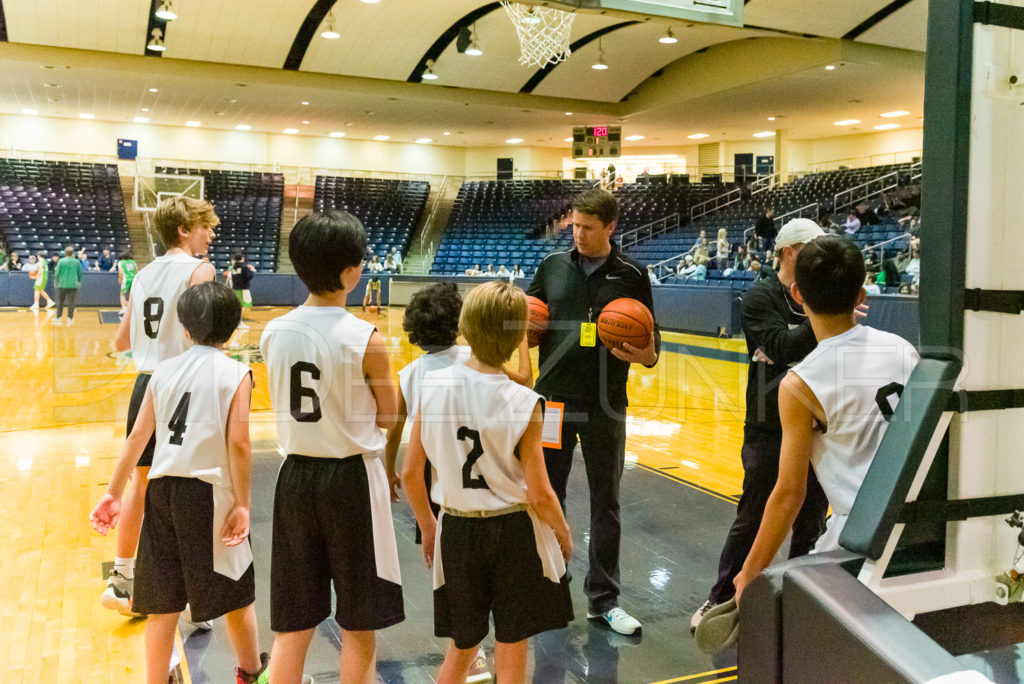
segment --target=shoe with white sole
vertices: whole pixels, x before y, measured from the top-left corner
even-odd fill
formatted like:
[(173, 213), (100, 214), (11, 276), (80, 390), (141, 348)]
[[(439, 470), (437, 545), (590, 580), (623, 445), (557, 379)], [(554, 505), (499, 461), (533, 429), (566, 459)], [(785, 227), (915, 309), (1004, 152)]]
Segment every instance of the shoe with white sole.
[(188, 622), (194, 626), (197, 630), (204, 631), (208, 631), (212, 630), (213, 625), (212, 621), (196, 621), (192, 619), (190, 607), (187, 603), (185, 608), (181, 615)]
[(488, 662), (484, 648), (480, 646), (472, 664), (466, 680), (467, 684), (474, 684), (491, 681), (492, 676), (488, 668)]
[(717, 605), (710, 600), (706, 600), (691, 617), (690, 628), (691, 636), (694, 636), (697, 628), (701, 621), (708, 611)]
[(615, 607), (603, 613), (592, 613), (588, 611), (587, 616), (588, 620), (600, 621), (604, 623), (616, 633), (627, 636), (635, 636), (640, 634), (642, 630), (642, 624), (619, 607)]
[(101, 605), (107, 609), (114, 610), (127, 617), (136, 617), (140, 616), (132, 611), (132, 597), (134, 580), (126, 578), (116, 570), (112, 569), (108, 576), (107, 586), (101, 597)]

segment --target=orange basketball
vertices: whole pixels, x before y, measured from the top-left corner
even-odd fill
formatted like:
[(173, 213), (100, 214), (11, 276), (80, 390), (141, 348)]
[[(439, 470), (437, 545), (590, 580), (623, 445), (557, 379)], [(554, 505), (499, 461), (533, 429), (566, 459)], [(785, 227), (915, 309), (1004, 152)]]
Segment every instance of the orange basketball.
[(373, 314), (377, 314), (379, 310), (379, 307), (375, 305), (369, 305), (368, 308), (369, 313)]
[(549, 311), (546, 303), (534, 296), (527, 296), (528, 308), (528, 325), (527, 330), (528, 346), (533, 347), (538, 346), (546, 333), (549, 319)]
[(622, 342), (627, 342), (636, 347), (641, 348), (646, 347), (650, 335), (654, 328), (654, 320), (652, 314), (643, 303), (631, 298), (619, 298), (608, 303), (599, 315), (597, 325), (598, 335), (604, 345), (610, 348), (621, 348)]

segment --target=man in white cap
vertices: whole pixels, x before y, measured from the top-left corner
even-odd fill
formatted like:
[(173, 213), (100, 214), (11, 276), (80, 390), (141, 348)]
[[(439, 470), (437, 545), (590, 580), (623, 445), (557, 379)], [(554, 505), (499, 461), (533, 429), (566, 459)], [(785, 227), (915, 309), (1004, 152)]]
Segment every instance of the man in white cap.
[[(796, 257), (806, 244), (825, 233), (812, 219), (796, 218), (785, 224), (776, 237), (774, 255), (778, 262), (778, 272), (756, 280), (742, 298), (742, 322), (749, 358), (744, 437), (741, 453), (744, 478), (735, 520), (729, 531), (720, 557), (718, 578), (706, 601), (691, 618), (691, 635), (708, 610), (731, 599), (735, 592), (733, 581), (742, 568), (756, 537), (768, 499), (777, 481), (782, 435), (778, 406), (778, 387), (790, 366), (802, 360), (817, 345), (814, 333), (802, 308), (791, 296), (790, 289), (795, 280)], [(812, 470), (808, 475), (807, 497), (792, 527), (790, 558), (808, 553), (824, 529), (827, 500)]]

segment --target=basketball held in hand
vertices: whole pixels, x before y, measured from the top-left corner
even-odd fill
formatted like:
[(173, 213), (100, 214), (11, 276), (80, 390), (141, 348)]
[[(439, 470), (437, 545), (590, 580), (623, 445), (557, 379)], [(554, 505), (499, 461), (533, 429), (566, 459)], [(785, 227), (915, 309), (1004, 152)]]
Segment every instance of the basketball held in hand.
[(549, 311), (546, 303), (534, 296), (527, 296), (528, 308), (528, 319), (527, 336), (529, 348), (535, 347), (540, 344), (547, 330), (549, 318)]
[(600, 313), (597, 324), (598, 335), (602, 343), (609, 348), (622, 349), (622, 344), (627, 342), (634, 347), (642, 349), (646, 347), (654, 326), (653, 316), (644, 304), (637, 300), (629, 298), (619, 298), (608, 303)]

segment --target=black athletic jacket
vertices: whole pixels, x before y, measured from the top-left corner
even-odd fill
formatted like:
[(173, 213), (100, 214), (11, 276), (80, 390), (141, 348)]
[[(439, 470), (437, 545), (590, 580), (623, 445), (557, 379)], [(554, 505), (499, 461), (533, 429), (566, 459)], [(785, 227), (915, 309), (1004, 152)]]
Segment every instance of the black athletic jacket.
[[(599, 340), (595, 347), (580, 347), (580, 323), (590, 321), (596, 323), (602, 308), (614, 299), (625, 297), (637, 299), (654, 312), (651, 284), (644, 266), (620, 253), (616, 244), (612, 242), (612, 250), (606, 262), (587, 278), (579, 262), (577, 249), (549, 254), (539, 266), (527, 293), (540, 299), (548, 305), (550, 317), (549, 328), (539, 348), (539, 376), (535, 390), (544, 396), (600, 406), (602, 393), (612, 408), (623, 408), (627, 405), (626, 386), (630, 364), (615, 358)], [(659, 353), (661, 345), (660, 332), (655, 322), (655, 345)]]
[(817, 342), (807, 318), (799, 314), (798, 304), (786, 298), (783, 285), (774, 274), (765, 279), (758, 279), (742, 298), (742, 325), (748, 348), (748, 358), (752, 358), (758, 347), (774, 363), (749, 362), (745, 425), (777, 434), (782, 432), (778, 406), (778, 387), (790, 364), (798, 362), (816, 347)]

